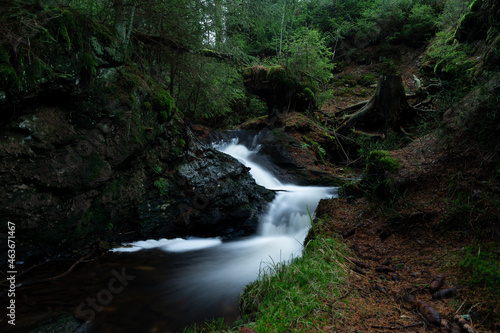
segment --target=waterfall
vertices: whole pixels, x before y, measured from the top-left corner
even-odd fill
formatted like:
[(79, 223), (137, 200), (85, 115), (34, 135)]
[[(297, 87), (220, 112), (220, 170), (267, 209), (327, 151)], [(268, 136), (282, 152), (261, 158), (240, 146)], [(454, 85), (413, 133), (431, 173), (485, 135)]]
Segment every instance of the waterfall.
[(301, 242), (303, 242), (310, 226), (310, 219), (321, 199), (337, 196), (337, 187), (301, 186), (290, 184), (283, 184), (268, 171), (253, 161), (253, 157), (257, 154), (260, 148), (254, 141), (252, 150), (238, 143), (238, 139), (236, 138), (227, 143), (220, 143), (212, 145), (217, 149), (239, 160), (241, 163), (250, 168), (250, 173), (258, 184), (272, 190), (278, 191), (276, 197), (269, 206), (266, 213), (262, 216), (259, 228), (259, 235), (263, 237), (276, 236), (286, 236), (294, 238)]
[[(120, 311), (99, 314), (93, 324), (96, 328), (90, 332), (103, 332), (117, 327), (128, 328), (137, 326), (138, 330), (145, 331), (145, 326), (152, 327), (156, 325), (153, 320), (150, 325), (143, 319), (155, 312), (157, 323), (162, 323), (164, 330), (181, 332), (185, 325), (208, 318), (223, 317), (230, 321), (235, 321), (238, 315), (238, 298), (245, 286), (258, 278), (260, 273), (270, 269), (279, 262), (285, 262), (302, 255), (303, 243), (310, 226), (310, 220), (318, 204), (320, 199), (337, 196), (337, 187), (301, 186), (282, 183), (270, 172), (254, 161), (260, 147), (256, 137), (250, 149), (238, 143), (236, 139), (229, 142), (216, 144), (214, 148), (232, 156), (245, 165), (258, 184), (277, 192), (275, 198), (261, 215), (259, 231), (254, 236), (234, 241), (223, 241), (218, 238), (192, 239), (167, 239), (139, 241), (113, 250), (117, 262), (127, 262), (127, 272), (131, 271), (139, 276), (124, 290), (126, 295), (120, 296), (122, 303), (113, 303)], [(155, 306), (153, 311), (146, 307), (142, 310), (137, 310), (137, 305), (144, 301)]]
[(302, 186), (282, 183), (267, 170), (253, 160), (260, 148), (257, 136), (252, 143), (251, 149), (239, 143), (237, 137), (229, 142), (222, 142), (213, 144), (214, 148), (237, 159), (248, 168), (256, 183), (269, 189), (276, 191), (276, 197), (269, 205), (266, 211), (261, 216), (258, 234), (253, 238), (234, 242), (224, 243), (219, 238), (201, 239), (197, 238), (181, 239), (167, 239), (140, 241), (132, 243), (127, 247), (113, 249), (114, 252), (133, 252), (145, 249), (157, 248), (170, 252), (181, 252), (212, 248), (218, 246), (226, 249), (239, 247), (248, 251), (249, 260), (254, 260), (259, 268), (262, 260), (269, 259), (274, 262), (286, 261), (292, 257), (301, 256), (302, 245), (308, 232), (311, 220), (320, 200), (337, 196), (337, 187)]

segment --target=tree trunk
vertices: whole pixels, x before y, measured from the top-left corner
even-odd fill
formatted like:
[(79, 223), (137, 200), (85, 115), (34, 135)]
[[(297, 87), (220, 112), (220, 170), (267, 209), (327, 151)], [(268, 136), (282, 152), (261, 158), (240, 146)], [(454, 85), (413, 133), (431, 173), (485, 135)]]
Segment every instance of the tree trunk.
[(114, 2), (113, 6), (115, 14), (114, 21), (114, 25), (117, 32), (117, 36), (121, 43), (124, 43), (126, 38), (125, 16), (124, 13), (124, 0), (114, 0)]
[(336, 131), (341, 134), (346, 134), (355, 129), (366, 132), (374, 132), (386, 135), (390, 132), (401, 132), (401, 126), (416, 115), (416, 110), (409, 105), (407, 101), (401, 77), (392, 75), (382, 75), (378, 81), (376, 93), (365, 106), (348, 118)]

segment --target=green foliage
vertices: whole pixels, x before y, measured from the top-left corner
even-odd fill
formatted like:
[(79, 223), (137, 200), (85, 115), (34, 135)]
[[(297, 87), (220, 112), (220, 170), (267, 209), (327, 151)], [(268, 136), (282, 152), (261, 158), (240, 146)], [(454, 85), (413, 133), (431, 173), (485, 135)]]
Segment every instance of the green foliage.
[(311, 28), (304, 27), (299, 29), (295, 32), (294, 37), (288, 48), (289, 57), (287, 66), (298, 78), (314, 87), (318, 87), (318, 82), (323, 82), (328, 80), (333, 76), (332, 73), (334, 66), (330, 61), (332, 53), (326, 45), (326, 39), (322, 38), (319, 31)]
[(317, 317), (314, 322), (305, 315), (315, 310), (323, 310), (329, 313), (329, 303), (340, 295), (342, 287), (347, 281), (347, 273), (343, 267), (344, 257), (347, 251), (347, 247), (340, 240), (317, 238), (308, 242), (301, 258), (296, 258), (287, 263), (270, 263), (261, 270), (259, 278), (254, 282), (247, 286), (240, 300), (240, 305), (246, 321), (250, 321), (248, 326), (259, 332), (284, 332), (293, 327), (294, 331), (306, 332), (313, 330), (318, 321)]
[(377, 75), (373, 73), (368, 73), (370, 74), (365, 74), (361, 76), (362, 77), (358, 80), (358, 84), (365, 86), (369, 86), (376, 83), (377, 81)]
[(83, 22), (82, 17), (76, 12), (66, 10), (61, 12), (60, 16), (57, 17), (54, 21), (49, 23), (49, 30), (56, 39), (60, 36), (65, 44), (68, 51), (75, 49), (75, 51), (80, 51), (84, 49), (85, 43), (85, 34)]
[(309, 88), (305, 87), (307, 88), (304, 88), (303, 93), (308, 98), (312, 100), (314, 100), (315, 96), (314, 92)]
[(152, 108), (155, 113), (157, 113), (157, 119), (158, 123), (163, 124), (169, 121), (173, 116), (173, 115), (177, 110), (175, 106), (174, 100), (171, 96), (169, 92), (165, 90), (160, 88), (156, 93), (152, 101)]
[(228, 323), (225, 322), (224, 318), (214, 318), (216, 319), (209, 320), (200, 324), (194, 323), (188, 327), (184, 328), (183, 333), (208, 333), (223, 332), (227, 333), (236, 332), (236, 330), (232, 330)]
[(21, 83), (17, 74), (13, 66), (12, 66), (8, 52), (0, 44), (0, 87), (5, 86), (9, 86), (11, 83), (19, 89), (21, 87)]
[(361, 156), (365, 157), (365, 160), (369, 156), (370, 152), (374, 151), (387, 150), (387, 151), (399, 149), (405, 141), (405, 138), (395, 133), (390, 133), (385, 140), (375, 140), (367, 136), (357, 135), (350, 135), (349, 138), (353, 140), (359, 148), (357, 153)]
[(113, 230), (114, 226), (114, 224), (110, 222), (109, 222), (106, 227), (106, 231), (109, 232), (111, 232)]
[(448, 0), (444, 2), (444, 8), (442, 13), (438, 21), (441, 28), (444, 29), (457, 25), (460, 19), (465, 13), (468, 9), (468, 6), (471, 0)]
[(183, 110), (185, 114), (196, 122), (212, 126), (221, 126), (230, 124), (241, 119), (240, 117), (246, 114), (246, 109), (239, 111), (233, 112), (233, 107), (242, 101), (246, 100), (245, 90), (241, 74), (231, 64), (219, 62), (213, 59), (195, 57), (190, 65), (190, 71), (180, 79), (180, 84), (181, 88), (177, 95), (177, 104), (179, 108)]
[(71, 50), (71, 40), (68, 33), (66, 26), (62, 24), (60, 28), (60, 33), (62, 38), (66, 41), (67, 45), (67, 49), (70, 50)]
[(464, 274), (463, 275), (465, 282), (472, 286), (485, 287), (498, 297), (500, 296), (500, 290), (498, 286), (500, 283), (500, 258), (498, 254), (498, 250), (500, 247), (500, 243), (494, 243), (487, 246), (476, 245), (470, 246), (465, 248), (465, 255), (459, 265), (463, 270)]
[(500, 82), (500, 77), (497, 73), (496, 77), (490, 78), (489, 81), (478, 85), (475, 90), (470, 96), (472, 101), (470, 108), (462, 111), (458, 120), (461, 132), (466, 134), (469, 138), (469, 140), (473, 139), (477, 141), (485, 151), (495, 152), (498, 157), (500, 154), (497, 149), (500, 138), (499, 126), (500, 122), (500, 89), (498, 85)]
[(382, 63), (378, 68), (378, 73), (381, 75), (401, 75), (400, 70), (392, 58), (387, 58), (383, 59)]
[(171, 186), (165, 178), (159, 177), (161, 178), (157, 179), (154, 183), (154, 186), (157, 188), (161, 195), (168, 196), (169, 192), (169, 189)]
[(248, 102), (247, 112), (249, 116), (257, 117), (260, 116), (267, 114), (267, 107), (265, 103), (265, 102), (260, 99), (255, 97), (251, 97)]
[(434, 73), (451, 83), (455, 87), (459, 89), (469, 89), (473, 78), (474, 68), (478, 63), (472, 56), (472, 50), (469, 45), (458, 42), (454, 37), (453, 31), (449, 29), (445, 31), (441, 31), (436, 34), (436, 38), (432, 44), (428, 49), (427, 54), (428, 60), (434, 63)]
[(479, 185), (469, 183), (462, 173), (458, 172), (449, 176), (447, 206), (447, 210), (442, 220), (442, 225), (447, 228), (454, 229), (459, 229), (467, 231), (474, 231), (478, 236), (486, 238), (493, 238), (498, 237), (498, 231), (496, 227), (498, 223), (498, 217), (500, 214), (500, 196), (493, 190), (487, 188), (491, 187), (495, 188), (497, 183), (494, 178), (489, 180), (488, 185), (485, 190), (479, 191), (474, 189)]
[(408, 15), (407, 23), (403, 26), (401, 34), (404, 42), (411, 45), (418, 45), (423, 41), (430, 39), (434, 35), (435, 31), (434, 27), (437, 21), (437, 16), (431, 6), (423, 4), (415, 4), (412, 8), (409, 17)]
[(400, 162), (396, 159), (391, 157), (388, 151), (374, 150), (369, 153), (365, 161), (365, 168), (363, 172), (363, 178), (360, 186), (366, 191), (369, 198), (374, 199), (392, 199), (397, 193), (397, 189), (392, 176), (400, 167)]
[(157, 174), (161, 174), (162, 172), (162, 167), (158, 165), (155, 165), (153, 168), (153, 172)]
[(302, 145), (303, 148), (307, 146), (308, 147), (313, 147), (315, 152), (317, 153), (320, 159), (324, 165), (327, 165), (325, 158), (326, 158), (326, 150), (317, 142), (312, 139), (307, 137), (308, 136), (304, 136), (304, 139), (310, 143), (310, 145), (306, 143), (303, 142)]
[(400, 166), (400, 162), (396, 159), (391, 157), (388, 151), (374, 150), (369, 153), (366, 159), (366, 166), (365, 170), (366, 174), (371, 176), (373, 175), (377, 175), (381, 173), (390, 172), (394, 172), (398, 170)]
[(96, 58), (92, 52), (87, 52), (83, 53), (81, 58), (82, 68), (82, 77), (89, 83), (93, 80), (97, 72), (97, 68), (98, 64)]

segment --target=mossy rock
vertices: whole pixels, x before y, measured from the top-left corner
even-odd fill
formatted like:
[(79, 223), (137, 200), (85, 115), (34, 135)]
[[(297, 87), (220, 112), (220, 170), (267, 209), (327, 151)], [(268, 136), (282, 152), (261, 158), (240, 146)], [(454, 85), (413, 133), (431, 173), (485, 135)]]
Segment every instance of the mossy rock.
[(397, 187), (392, 176), (400, 167), (400, 162), (396, 159), (390, 156), (389, 152), (385, 151), (377, 150), (369, 153), (365, 161), (366, 165), (365, 169), (363, 173), (363, 178), (360, 184), (361, 188), (364, 189), (369, 198), (374, 199), (380, 199), (384, 200), (393, 197), (396, 193)]
[(269, 67), (261, 66), (254, 66), (244, 71), (244, 83), (248, 92), (257, 96), (264, 100), (267, 106), (269, 115), (274, 116), (278, 113), (295, 110), (299, 112), (306, 111), (315, 107), (314, 94), (310, 88), (300, 82), (296, 76), (286, 68), (281, 66), (273, 66)]
[(393, 172), (397, 171), (400, 167), (400, 162), (396, 159), (391, 157), (388, 151), (379, 150), (375, 150), (370, 152), (366, 159), (366, 167), (365, 171), (369, 174), (383, 172)]
[(165, 90), (160, 88), (156, 93), (156, 94), (152, 101), (152, 108), (154, 112), (158, 115), (157, 119), (160, 124), (163, 124), (171, 120), (177, 109), (175, 105), (174, 100), (171, 96), (169, 92)]

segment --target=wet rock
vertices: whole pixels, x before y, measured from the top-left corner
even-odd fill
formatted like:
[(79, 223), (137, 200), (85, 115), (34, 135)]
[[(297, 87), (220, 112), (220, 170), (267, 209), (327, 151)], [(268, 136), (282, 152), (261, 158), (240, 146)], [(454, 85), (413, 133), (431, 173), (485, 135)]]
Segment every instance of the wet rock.
[(247, 168), (234, 158), (220, 152), (193, 138), (190, 142), (189, 151), (196, 152), (187, 161), (179, 166), (178, 173), (185, 181), (187, 186), (187, 195), (184, 201), (186, 209), (192, 209), (186, 212), (183, 217), (186, 226), (190, 233), (198, 235), (231, 237), (249, 235), (257, 230), (259, 216), (275, 196), (274, 192), (268, 190), (256, 184), (254, 179), (249, 173)]
[(345, 181), (327, 172), (314, 167), (309, 163), (305, 162), (317, 159), (312, 156), (303, 157), (309, 153), (303, 149), (298, 141), (287, 133), (283, 128), (266, 128), (259, 131), (251, 130), (242, 130), (222, 132), (214, 132), (205, 136), (206, 143), (219, 142), (229, 142), (237, 137), (239, 143), (244, 145), (249, 149), (258, 152), (253, 157), (254, 161), (272, 173), (278, 179), (284, 183), (292, 183), (300, 185), (309, 185), (338, 186), (342, 185)]

